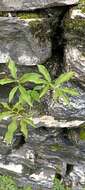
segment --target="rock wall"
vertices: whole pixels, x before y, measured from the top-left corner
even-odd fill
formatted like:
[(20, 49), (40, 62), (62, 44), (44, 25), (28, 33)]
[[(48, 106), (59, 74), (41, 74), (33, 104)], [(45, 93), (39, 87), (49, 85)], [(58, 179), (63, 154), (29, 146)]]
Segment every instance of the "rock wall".
[(78, 0), (59, 0), (61, 1), (57, 0), (51, 0), (53, 1), (49, 0), (34, 0), (36, 1), (32, 0), (22, 0), (19, 2), (16, 0), (17, 1), (11, 0), (12, 1), (8, 0), (1, 0), (0, 5), (0, 10), (3, 11), (17, 11), (22, 10), (20, 11), (25, 10), (25, 11), (28, 10), (40, 9), (44, 8), (56, 6), (61, 6), (70, 5), (78, 3)]
[(84, 39), (85, 33), (85, 1), (81, 0), (78, 6), (70, 10), (70, 14), (66, 17), (65, 22), (65, 34), (67, 41), (66, 47), (65, 50), (65, 58), (66, 70), (74, 70), (76, 73), (76, 81), (77, 79), (79, 83), (84, 86), (85, 84), (85, 53), (85, 37)]
[[(15, 178), (19, 185), (23, 186), (27, 184), (32, 184), (34, 190), (43, 190), (52, 189), (53, 179), (55, 175), (64, 181), (65, 184), (75, 190), (81, 190), (85, 185), (85, 150), (84, 152), (85, 141), (82, 135), (82, 129), (85, 135), (85, 128), (80, 128), (85, 125), (85, 92), (84, 88), (85, 86), (84, 82), (85, 74), (85, 37), (84, 39), (85, 31), (85, 0), (80, 0), (79, 5), (77, 0), (20, 0), (22, 1), (14, 0), (1, 0), (0, 3), (0, 61), (1, 71), (7, 72), (5, 65), (6, 61), (10, 56), (17, 64), (19, 73), (21, 73), (36, 69), (36, 65), (42, 63), (48, 68), (53, 78), (54, 78), (64, 71), (72, 70), (76, 72), (76, 79), (70, 83), (66, 84), (70, 87), (73, 86), (77, 88), (80, 93), (79, 97), (70, 97), (70, 107), (53, 101), (49, 94), (48, 94), (38, 108), (36, 106), (37, 113), (34, 121), (36, 125), (36, 129), (30, 129), (29, 134), (29, 138), (25, 144), (22, 134), (17, 134), (14, 138), (14, 142), (12, 146), (7, 146), (3, 141), (2, 135), (4, 134), (6, 123), (1, 124), (0, 133), (0, 172), (2, 174), (10, 174)], [(5, 90), (0, 88), (0, 100), (7, 99), (7, 95), (8, 87), (5, 87)]]

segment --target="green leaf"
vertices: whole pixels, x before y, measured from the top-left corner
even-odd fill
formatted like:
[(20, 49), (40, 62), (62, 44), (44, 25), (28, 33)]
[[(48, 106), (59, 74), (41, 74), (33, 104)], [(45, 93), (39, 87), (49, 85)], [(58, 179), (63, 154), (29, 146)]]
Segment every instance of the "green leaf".
[(59, 97), (60, 99), (63, 95), (62, 89), (58, 88), (55, 90), (54, 89), (53, 95), (53, 99), (58, 99), (59, 101)]
[(32, 190), (32, 187), (28, 186), (30, 187), (26, 187), (22, 190)]
[(28, 135), (28, 131), (27, 124), (24, 119), (20, 121), (21, 131), (24, 135), (27, 140)]
[(0, 121), (7, 117), (11, 117), (12, 115), (11, 111), (6, 111), (8, 112), (4, 112), (0, 113)]
[(62, 96), (62, 97), (65, 104), (68, 105), (70, 104), (69, 97), (65, 95)]
[(21, 94), (19, 97), (19, 103), (23, 106), (25, 102)]
[(3, 107), (5, 109), (10, 110), (10, 108), (8, 104), (4, 102), (0, 102), (0, 103)]
[(13, 121), (8, 125), (8, 130), (5, 136), (5, 139), (9, 145), (12, 141), (13, 137), (13, 136), (15, 132), (17, 129), (17, 123), (15, 119), (11, 120)]
[(6, 78), (7, 79), (1, 79), (0, 81), (0, 85), (4, 85), (7, 84), (15, 82), (14, 81), (14, 80)]
[(32, 100), (35, 101), (39, 102), (40, 98), (39, 100), (39, 94), (36, 90), (32, 90), (31, 93)]
[(36, 127), (32, 119), (33, 118), (25, 118), (25, 122), (29, 125), (35, 128)]
[(46, 86), (42, 89), (42, 90), (40, 94), (40, 98), (41, 98), (47, 93), (49, 89), (49, 85), (48, 85)]
[(58, 101), (62, 99), (65, 103), (67, 106), (69, 104), (69, 100), (68, 96), (65, 95), (61, 88), (57, 88), (54, 92), (53, 95), (53, 99), (56, 100), (57, 98)]
[(30, 93), (27, 92), (24, 87), (20, 85), (19, 88), (21, 95), (21, 96), (24, 101), (25, 102), (29, 104), (31, 106), (32, 106), (32, 102), (31, 98)]
[(35, 90), (39, 91), (44, 88), (44, 85), (38, 85), (34, 87), (34, 91)]
[(85, 129), (82, 129), (80, 132), (80, 138), (81, 140), (85, 140)]
[(21, 82), (19, 83), (32, 82), (36, 84), (41, 84), (46, 83), (46, 81), (42, 79), (41, 80), (41, 75), (37, 73), (27, 73), (25, 74), (21, 77), (19, 81)]
[(17, 79), (17, 69), (13, 60), (10, 59), (8, 62), (8, 67), (13, 78), (16, 79)]
[(58, 86), (68, 81), (74, 77), (75, 75), (76, 74), (72, 71), (68, 72), (60, 75), (58, 78), (58, 79), (55, 80), (55, 86)]
[(51, 78), (49, 73), (45, 66), (43, 65), (38, 65), (38, 69), (39, 71), (49, 83), (51, 82)]
[(56, 178), (54, 179), (53, 190), (65, 190), (63, 183), (62, 185), (59, 179)]
[(21, 102), (20, 101), (18, 102), (14, 105), (13, 106), (13, 111), (16, 110), (19, 112), (24, 110), (24, 108)]
[(69, 88), (65, 87), (67, 88), (62, 88), (62, 90), (63, 92), (73, 96), (78, 96), (79, 95), (79, 91), (78, 93), (77, 89), (73, 88)]
[(11, 102), (18, 88), (18, 86), (15, 87), (10, 91), (9, 96), (9, 102)]
[(18, 86), (15, 87), (10, 91), (9, 96), (9, 102), (11, 102), (18, 88)]

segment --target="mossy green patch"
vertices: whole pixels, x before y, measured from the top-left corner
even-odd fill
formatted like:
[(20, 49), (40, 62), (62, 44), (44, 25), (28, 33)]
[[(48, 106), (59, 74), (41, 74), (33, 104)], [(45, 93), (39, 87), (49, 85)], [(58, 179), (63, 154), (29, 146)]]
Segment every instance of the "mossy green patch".
[(80, 34), (78, 33), (85, 34), (85, 19), (81, 19), (77, 18), (79, 19), (73, 19), (75, 20), (71, 19), (69, 20), (70, 19), (66, 19), (65, 22), (65, 26), (66, 30), (74, 33), (74, 32)]
[(78, 9), (80, 9), (82, 13), (85, 13), (85, 0), (80, 0), (79, 2)]
[(51, 150), (51, 151), (55, 152), (63, 149), (63, 147), (61, 145), (57, 144), (53, 145), (52, 144), (50, 148)]
[[(18, 17), (21, 19), (38, 19), (43, 17), (43, 15), (45, 18), (45, 15), (44, 15), (40, 12), (39, 13), (35, 12), (17, 12), (13, 13), (10, 13), (13, 15), (11, 16)], [(5, 12), (1, 11), (0, 11), (0, 17), (8, 17), (8, 12), (3, 11)]]
[(41, 13), (30, 12), (24, 13), (25, 12), (19, 13), (20, 12), (16, 13), (16, 16), (20, 18), (21, 19), (38, 19), (43, 17)]
[(40, 20), (30, 21), (29, 24), (30, 28), (32, 33), (34, 37), (39, 39), (41, 43), (42, 42), (44, 42), (47, 38), (49, 41), (50, 36), (48, 32), (47, 33), (48, 30), (46, 29), (50, 29), (49, 26), (49, 25), (46, 21), (46, 20), (41, 19), (43, 20), (38, 21)]
[(0, 17), (8, 17), (8, 13), (6, 12), (0, 11)]

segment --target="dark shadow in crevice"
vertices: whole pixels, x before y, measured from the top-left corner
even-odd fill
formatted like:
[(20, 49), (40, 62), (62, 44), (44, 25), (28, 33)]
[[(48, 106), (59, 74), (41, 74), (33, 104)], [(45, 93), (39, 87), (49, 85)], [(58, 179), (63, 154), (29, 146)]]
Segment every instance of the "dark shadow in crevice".
[(62, 176), (60, 174), (56, 173), (55, 178), (59, 179), (60, 181), (62, 178)]
[(25, 145), (25, 138), (23, 134), (21, 133), (16, 133), (16, 135), (14, 137), (12, 147), (14, 149), (18, 149), (23, 146), (24, 143)]
[(67, 164), (66, 172), (66, 176), (67, 176), (71, 173), (73, 169), (73, 165), (71, 164)]

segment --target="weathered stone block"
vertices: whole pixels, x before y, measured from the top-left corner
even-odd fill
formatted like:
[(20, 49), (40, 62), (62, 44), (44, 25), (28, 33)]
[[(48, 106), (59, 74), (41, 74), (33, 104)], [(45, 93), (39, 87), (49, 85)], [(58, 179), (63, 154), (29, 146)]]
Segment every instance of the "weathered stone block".
[(0, 11), (7, 11), (22, 10), (31, 10), (38, 9), (55, 6), (61, 6), (70, 5), (78, 3), (79, 0), (19, 0), (21, 1), (15, 0), (0, 0)]
[(17, 62), (22, 65), (35, 65), (46, 61), (51, 55), (51, 47), (50, 32), (50, 28), (49, 23), (46, 19), (42, 18), (32, 19), (22, 19), (15, 17), (13, 18), (12, 16), (11, 18), (7, 17), (0, 17), (0, 63), (5, 63), (8, 57), (10, 57)]
[(84, 86), (85, 84), (85, 2), (83, 1), (82, 0), (78, 7), (73, 8), (70, 12), (70, 19), (68, 16), (65, 20), (65, 37), (67, 41), (65, 51), (65, 62), (66, 70), (72, 70), (76, 72), (76, 77), (80, 83)]

